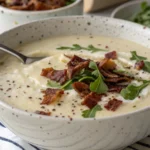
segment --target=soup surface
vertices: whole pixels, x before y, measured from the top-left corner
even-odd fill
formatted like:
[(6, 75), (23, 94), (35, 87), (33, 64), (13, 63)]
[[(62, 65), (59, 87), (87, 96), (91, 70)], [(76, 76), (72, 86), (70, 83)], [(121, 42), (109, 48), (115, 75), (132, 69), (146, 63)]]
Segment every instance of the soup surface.
[[(117, 115), (135, 111), (145, 107), (150, 107), (149, 93), (150, 89), (149, 83), (150, 77), (150, 73), (141, 65), (147, 57), (147, 63), (150, 58), (150, 49), (147, 48), (135, 43), (126, 40), (108, 37), (92, 37), (82, 36), (78, 37), (72, 36), (68, 36), (64, 37), (56, 37), (35, 42), (19, 46), (18, 50), (22, 53), (29, 56), (48, 56), (46, 58), (31, 64), (24, 65), (19, 60), (7, 54), (0, 62), (0, 99), (12, 106), (25, 111), (33, 112), (45, 115), (48, 115), (65, 118), (67, 117), (71, 118), (78, 118), (97, 117), (95, 118)], [(50, 67), (54, 71), (67, 69), (68, 63), (73, 59), (74, 55), (88, 61), (88, 70), (92, 74), (95, 70), (89, 65), (92, 63), (96, 64), (98, 68), (97, 72), (100, 73), (93, 75), (85, 75), (84, 79), (78, 78), (78, 79), (68, 77), (60, 86), (60, 79), (58, 82), (50, 76), (43, 75), (40, 73)], [(87, 89), (81, 89), (85, 95), (82, 95), (78, 90), (81, 86), (72, 88), (72, 84), (76, 83), (81, 82), (89, 86), (90, 86), (89, 93), (84, 93)], [(106, 58), (112, 63), (109, 67), (115, 64), (114, 68), (106, 72), (105, 68), (101, 71), (100, 65)], [(79, 73), (84, 72), (87, 68), (83, 67), (78, 70), (78, 73), (74, 74), (74, 77), (79, 77)], [(45, 89), (57, 89), (62, 91), (59, 94), (55, 91), (49, 91), (49, 96)], [(90, 101), (88, 95), (94, 92), (97, 100), (95, 103), (95, 97)], [(117, 81), (112, 81), (112, 78), (120, 77), (120, 73), (122, 77), (126, 77), (121, 80)], [(82, 64), (82, 60), (80, 63), (75, 62), (71, 63), (76, 66)], [(71, 87), (68, 88), (62, 88), (66, 83)], [(118, 58), (112, 58), (115, 51)], [(107, 72), (109, 75), (116, 75), (113, 77), (107, 78)], [(137, 55), (134, 55), (130, 52), (135, 50)], [(116, 89), (112, 91), (112, 85)], [(109, 58), (105, 56), (109, 53)], [(137, 61), (137, 57), (142, 60)], [(73, 81), (69, 85), (68, 81)], [(128, 86), (131, 85), (131, 88)]]

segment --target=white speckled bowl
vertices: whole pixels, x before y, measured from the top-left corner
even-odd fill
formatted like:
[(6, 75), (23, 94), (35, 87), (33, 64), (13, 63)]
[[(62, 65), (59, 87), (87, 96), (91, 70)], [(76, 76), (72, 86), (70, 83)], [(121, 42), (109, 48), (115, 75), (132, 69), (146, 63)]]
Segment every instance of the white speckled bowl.
[(139, 12), (140, 12), (141, 8), (141, 4), (143, 1), (147, 1), (148, 4), (150, 4), (150, 0), (133, 0), (135, 1), (128, 2), (124, 4), (123, 4), (118, 7), (112, 12), (111, 17), (121, 19), (128, 20), (134, 15)]
[(0, 31), (3, 31), (9, 29), (13, 27), (15, 27), (24, 23), (26, 23), (37, 20), (47, 18), (59, 16), (79, 15), (82, 15), (83, 11), (82, 4), (82, 0), (75, 0), (77, 1), (72, 4), (58, 9), (42, 11), (21, 11), (13, 10), (0, 6)]
[[(22, 111), (12, 107), (8, 105), (1, 100), (0, 103), (0, 120), (13, 132), (18, 136), (30, 143), (43, 148), (51, 150), (115, 150), (123, 148), (145, 137), (150, 134), (150, 105), (141, 110), (123, 115), (119, 115), (114, 117), (109, 117), (98, 119), (74, 119), (71, 121), (68, 119), (59, 118), (44, 116), (39, 115)], [(126, 39), (133, 41), (150, 48), (150, 30), (139, 25), (133, 23), (115, 19), (111, 18), (97, 17), (66, 17), (62, 18), (54, 18), (52, 19), (34, 22), (21, 26), (6, 32), (0, 35), (0, 42), (13, 48), (17, 47), (19, 44), (31, 42), (35, 40), (41, 40), (44, 36), (44, 38), (62, 35), (82, 35), (93, 36), (95, 35), (116, 37)], [(54, 29), (57, 24), (57, 31)]]

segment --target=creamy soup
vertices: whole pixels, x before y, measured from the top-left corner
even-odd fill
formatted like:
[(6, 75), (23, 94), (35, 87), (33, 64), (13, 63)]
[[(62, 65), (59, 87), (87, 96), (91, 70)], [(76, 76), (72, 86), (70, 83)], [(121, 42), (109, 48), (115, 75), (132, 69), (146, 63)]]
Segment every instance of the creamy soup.
[[(44, 93), (40, 91), (49, 88), (53, 88), (46, 85), (49, 79), (41, 75), (42, 69), (47, 68), (53, 68), (57, 70), (62, 70), (67, 68), (67, 64), (71, 58), (74, 54), (84, 59), (89, 59), (96, 62), (103, 59), (106, 53), (113, 51), (117, 51), (117, 59), (112, 60), (117, 64), (118, 70), (122, 70), (126, 68), (128, 70), (128, 75), (132, 75), (135, 79), (134, 79), (128, 84), (132, 84), (136, 86), (140, 86), (143, 82), (143, 80), (150, 81), (150, 73), (141, 69), (137, 70), (135, 67), (136, 60), (129, 60), (132, 56), (130, 51), (136, 51), (137, 55), (145, 57), (150, 61), (150, 54), (149, 49), (140, 45), (126, 40), (114, 38), (106, 37), (91, 37), (83, 36), (77, 37), (74, 36), (58, 37), (43, 40), (23, 45), (18, 48), (19, 51), (24, 54), (30, 56), (49, 56), (44, 59), (27, 65), (22, 64), (19, 60), (14, 57), (7, 55), (1, 60), (0, 65), (0, 99), (12, 106), (28, 112), (50, 112), (50, 115), (53, 116), (65, 118), (83, 118), (82, 113), (86, 110), (90, 110), (88, 106), (82, 104), (84, 98), (82, 97), (73, 89), (64, 90), (64, 94), (58, 99), (52, 103), (48, 104), (41, 104), (42, 102)], [(98, 101), (97, 105), (101, 107), (100, 111), (96, 111), (95, 117), (98, 118), (100, 117), (113, 116), (126, 113), (135, 111), (145, 107), (149, 107), (150, 105), (149, 95), (150, 87), (148, 83), (144, 88), (142, 88), (137, 96), (131, 100), (132, 99), (125, 99), (120, 93), (112, 92), (108, 92)], [(82, 49), (77, 51), (73, 50), (60, 50), (56, 49), (63, 46), (72, 47), (73, 44), (77, 44), (84, 47), (87, 47), (92, 44), (95, 48), (105, 50), (92, 53), (91, 51)], [(123, 103), (114, 111), (109, 110), (105, 107), (111, 99), (115, 98)], [(122, 68), (123, 65), (125, 68)]]

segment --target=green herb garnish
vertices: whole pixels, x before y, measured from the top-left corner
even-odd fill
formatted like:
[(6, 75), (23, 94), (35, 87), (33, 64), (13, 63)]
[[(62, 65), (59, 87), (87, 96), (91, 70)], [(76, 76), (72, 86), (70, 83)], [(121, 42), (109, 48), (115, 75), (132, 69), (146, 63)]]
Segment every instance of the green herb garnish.
[(48, 80), (47, 82), (47, 86), (56, 88), (60, 88), (61, 86), (59, 83), (51, 80)]
[(66, 5), (69, 5), (75, 2), (77, 0), (67, 0)]
[(103, 110), (102, 109), (100, 105), (96, 105), (96, 106), (89, 110), (85, 110), (82, 112), (82, 116), (85, 118), (94, 118), (96, 116), (96, 112), (99, 111)]
[(137, 55), (136, 51), (131, 51), (132, 57), (131, 56), (130, 60), (134, 60), (139, 61), (146, 60), (148, 58)]
[(75, 51), (86, 50), (92, 52), (92, 53), (100, 51), (108, 51), (106, 50), (94, 47), (93, 45), (89, 45), (88, 47), (83, 47), (77, 44), (73, 44), (72, 47), (67, 47), (63, 46), (56, 49), (59, 50), (71, 50)]
[(122, 89), (121, 93), (120, 93), (123, 98), (127, 100), (132, 100), (139, 96), (140, 92), (146, 87), (150, 84), (150, 81), (144, 81), (142, 82), (144, 83), (139, 86), (133, 85), (135, 84), (130, 84), (124, 89)]
[(98, 77), (95, 81), (90, 83), (90, 90), (93, 92), (95, 92), (99, 94), (104, 93), (106, 93), (108, 91), (108, 87), (107, 86), (103, 80), (104, 78), (101, 74), (98, 68), (96, 63), (92, 61), (91, 61), (89, 65), (89, 69), (90, 68), (95, 70), (91, 73), (95, 76)]
[(150, 73), (150, 62), (145, 60), (148, 60), (146, 59), (148, 58), (137, 55), (136, 51), (131, 51), (132, 57), (131, 56), (130, 60), (136, 60), (137, 62), (142, 61), (144, 62), (144, 66), (143, 70)]
[(141, 5), (141, 11), (138, 13), (132, 16), (130, 20), (137, 23), (150, 27), (150, 7), (147, 2), (142, 2)]
[(48, 80), (47, 82), (47, 86), (60, 89), (64, 89), (67, 90), (72, 89), (72, 86), (71, 85), (73, 81), (71, 80), (68, 81), (63, 85), (61, 87), (60, 83), (57, 82), (52, 80)]
[(150, 62), (146, 61), (144, 61), (144, 66), (143, 70), (146, 71), (150, 73)]
[(123, 70), (118, 70), (120, 69), (116, 70), (118, 69), (112, 71), (115, 73), (125, 73), (127, 71)]
[(71, 86), (73, 82), (73, 80), (71, 80), (67, 81), (63, 86), (62, 84), (61, 89), (63, 89), (67, 90), (72, 89), (72, 86)]

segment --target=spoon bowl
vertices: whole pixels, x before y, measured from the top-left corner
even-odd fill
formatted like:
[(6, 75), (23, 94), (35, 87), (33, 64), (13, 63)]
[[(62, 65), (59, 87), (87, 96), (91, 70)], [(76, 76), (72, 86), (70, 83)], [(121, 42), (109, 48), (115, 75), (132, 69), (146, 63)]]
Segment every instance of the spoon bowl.
[(42, 56), (44, 57), (29, 57), (22, 54), (18, 52), (13, 49), (6, 46), (2, 44), (0, 44), (0, 50), (1, 50), (12, 55), (16, 57), (20, 60), (21, 60), (23, 64), (30, 64), (36, 61), (38, 61), (46, 57)]

